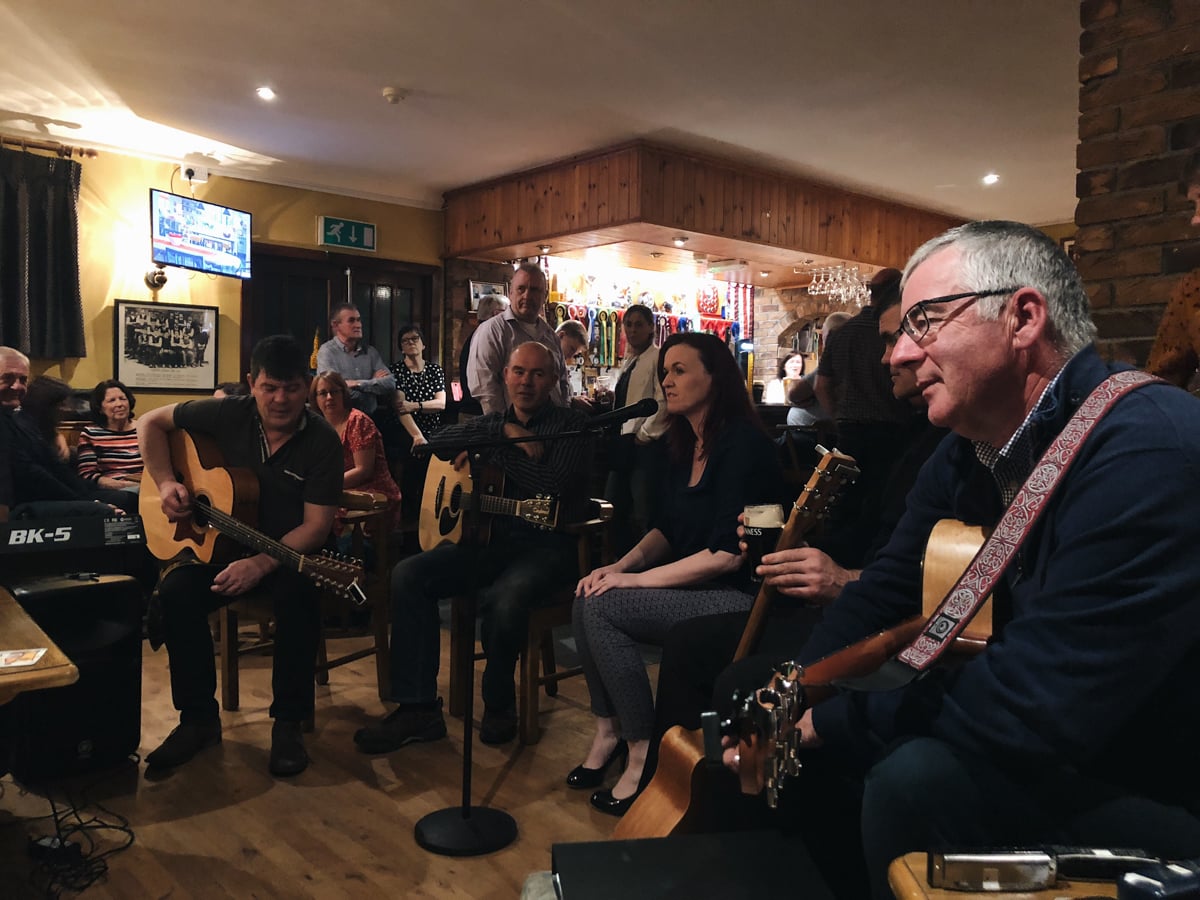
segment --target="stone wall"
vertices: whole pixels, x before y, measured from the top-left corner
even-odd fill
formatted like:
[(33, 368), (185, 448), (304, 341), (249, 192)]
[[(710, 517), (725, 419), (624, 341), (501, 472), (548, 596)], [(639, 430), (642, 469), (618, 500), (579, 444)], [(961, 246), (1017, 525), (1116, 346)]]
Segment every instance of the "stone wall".
[(462, 379), (463, 375), (458, 370), (459, 355), (466, 337), (475, 326), (475, 315), (469, 310), (470, 282), (507, 283), (512, 280), (513, 267), (509, 264), (454, 258), (445, 260), (444, 329), (443, 366), (448, 380)]
[(1081, 40), (1076, 238), (1079, 269), (1087, 284), (1103, 351), (1110, 356), (1142, 365), (1148, 355), (1162, 310), (1183, 273), (1200, 266), (1200, 243), (1189, 225), (1190, 211), (1178, 184), (1187, 155), (1200, 146), (1200, 0), (1083, 0), (1081, 7)]
[(765, 384), (775, 377), (780, 362), (791, 350), (793, 335), (811, 322), (822, 322), (831, 312), (842, 311), (857, 314), (858, 308), (831, 301), (826, 297), (811, 297), (804, 288), (757, 289), (754, 304), (755, 380)]

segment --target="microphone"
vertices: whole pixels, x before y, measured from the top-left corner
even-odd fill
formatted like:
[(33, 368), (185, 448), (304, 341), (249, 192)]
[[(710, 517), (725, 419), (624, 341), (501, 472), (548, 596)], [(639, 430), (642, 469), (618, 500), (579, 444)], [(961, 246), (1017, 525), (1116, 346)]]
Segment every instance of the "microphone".
[(647, 417), (655, 414), (659, 409), (658, 401), (653, 398), (645, 398), (631, 405), (592, 417), (587, 424), (588, 429), (603, 428), (622, 423), (634, 418)]

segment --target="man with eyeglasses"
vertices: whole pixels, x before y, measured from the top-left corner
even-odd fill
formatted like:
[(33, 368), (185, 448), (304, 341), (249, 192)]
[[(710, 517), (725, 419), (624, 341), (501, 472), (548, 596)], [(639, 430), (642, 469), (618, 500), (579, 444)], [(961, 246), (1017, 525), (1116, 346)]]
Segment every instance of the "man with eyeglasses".
[[(806, 710), (797, 722), (801, 775), (780, 801), (804, 803), (804, 814), (790, 818), (838, 895), (890, 897), (886, 871), (891, 860), (913, 850), (1051, 845), (1142, 848), (1152, 855), (1181, 860), (1200, 856), (1200, 781), (1190, 734), (1176, 726), (1200, 715), (1200, 557), (1200, 521), (1187, 499), (1200, 495), (1200, 400), (1155, 382), (1122, 396), (1085, 438), (1065, 475), (1006, 568), (993, 594), (993, 639), (980, 654), (883, 691), (845, 689)], [(920, 612), (923, 547), (936, 521), (949, 517), (992, 527), (1092, 390), (1117, 368), (1100, 359), (1083, 282), (1057, 244), (1035, 228), (1009, 222), (975, 222), (928, 241), (909, 261), (902, 284), (902, 313), (890, 365), (909, 371), (928, 406), (929, 421), (953, 430), (922, 469), (893, 537), (857, 581), (847, 585), (795, 657), (803, 667)], [(726, 764), (736, 771), (753, 751), (744, 744), (726, 749)], [(862, 847), (863, 863), (846, 862), (853, 846)]]

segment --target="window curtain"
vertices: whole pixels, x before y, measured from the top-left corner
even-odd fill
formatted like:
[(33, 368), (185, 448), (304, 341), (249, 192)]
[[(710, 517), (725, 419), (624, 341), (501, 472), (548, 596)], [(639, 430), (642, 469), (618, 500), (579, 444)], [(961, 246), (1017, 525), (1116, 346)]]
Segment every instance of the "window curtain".
[(0, 344), (14, 347), (33, 358), (86, 357), (79, 275), (78, 238), (78, 200), (82, 165), (71, 160), (0, 148)]

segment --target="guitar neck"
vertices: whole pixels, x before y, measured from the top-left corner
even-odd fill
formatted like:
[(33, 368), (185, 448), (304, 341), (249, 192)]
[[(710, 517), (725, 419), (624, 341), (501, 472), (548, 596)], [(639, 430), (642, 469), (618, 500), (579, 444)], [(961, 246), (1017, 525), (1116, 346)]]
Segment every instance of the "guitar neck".
[(479, 512), (493, 515), (518, 516), (520, 509), (520, 501), (495, 495), (485, 494), (464, 494), (464, 505), (470, 504), (474, 500), (477, 505), (473, 507)]
[(212, 507), (207, 507), (204, 514), (206, 521), (219, 532), (259, 552), (265, 553), (285, 565), (297, 570), (301, 568), (304, 555), (246, 525), (227, 513)]

